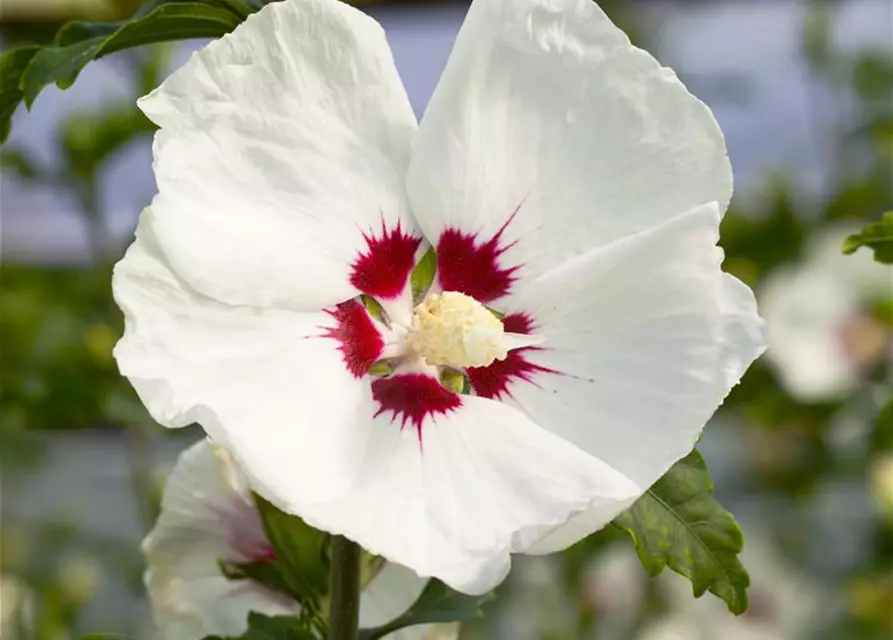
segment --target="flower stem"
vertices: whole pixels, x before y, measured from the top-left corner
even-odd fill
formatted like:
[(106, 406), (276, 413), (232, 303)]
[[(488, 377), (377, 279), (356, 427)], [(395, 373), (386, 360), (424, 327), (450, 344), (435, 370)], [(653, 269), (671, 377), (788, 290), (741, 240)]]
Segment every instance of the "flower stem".
[(361, 565), (361, 547), (344, 537), (336, 535), (332, 537), (330, 549), (331, 566), (330, 581), (330, 597), (329, 640), (357, 640), (359, 624), (360, 581)]

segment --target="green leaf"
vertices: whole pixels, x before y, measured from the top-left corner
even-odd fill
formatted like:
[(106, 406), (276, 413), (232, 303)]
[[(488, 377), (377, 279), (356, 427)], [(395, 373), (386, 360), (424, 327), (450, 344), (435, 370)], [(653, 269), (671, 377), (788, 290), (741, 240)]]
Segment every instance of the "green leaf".
[(20, 87), (23, 93), (26, 107), (30, 109), (39, 92), (48, 84), (54, 82), (61, 88), (65, 89), (72, 85), (83, 67), (91, 60), (95, 58), (105, 39), (104, 37), (97, 37), (76, 43), (66, 47), (47, 47), (40, 50), (34, 57), (22, 76), (20, 83)]
[(373, 297), (362, 294), (360, 297), (365, 308), (369, 315), (379, 321), (384, 322), (386, 315), (383, 308), (379, 302), (375, 299)]
[(447, 389), (455, 393), (463, 393), (466, 387), (467, 381), (466, 375), (461, 371), (445, 367), (443, 367), (439, 374), (439, 379), (442, 385)]
[(893, 264), (893, 211), (887, 211), (880, 221), (868, 225), (859, 233), (851, 235), (845, 240), (842, 253), (850, 255), (862, 247), (871, 248), (874, 252), (874, 258), (878, 263)]
[(77, 20), (66, 23), (57, 33), (54, 40), (54, 47), (65, 47), (95, 37), (107, 37), (113, 34), (125, 24), (143, 18), (156, 9), (164, 5), (183, 4), (203, 4), (228, 11), (241, 22), (249, 15), (258, 9), (249, 6), (240, 0), (154, 0), (146, 3), (127, 20), (112, 22), (97, 22)]
[(225, 8), (242, 21), (247, 18), (250, 14), (255, 12), (264, 6), (262, 5), (254, 6), (250, 1), (242, 0), (190, 0)]
[(888, 100), (893, 94), (893, 63), (887, 50), (866, 50), (858, 56), (852, 70), (852, 83), (857, 94), (867, 101), (881, 101)]
[(33, 58), (21, 78), (20, 84), (26, 106), (30, 108), (40, 91), (51, 82), (63, 89), (70, 87), (88, 62), (120, 50), (152, 43), (193, 38), (218, 37), (230, 32), (241, 22), (241, 18), (225, 7), (207, 2), (176, 2), (168, 1), (155, 3), (154, 9), (123, 22), (99, 24), (79, 23), (65, 27), (60, 31), (54, 46), (41, 49)]
[(8, 171), (17, 175), (26, 180), (33, 180), (41, 174), (41, 170), (35, 162), (23, 150), (17, 149), (2, 149), (0, 152), (0, 171)]
[[(880, 323), (886, 327), (893, 328), (893, 297), (869, 301), (868, 307), (870, 314)], [(890, 294), (893, 295), (893, 290)]]
[(316, 640), (316, 636), (309, 630), (303, 627), (301, 623), (297, 618), (289, 616), (267, 616), (251, 611), (248, 616), (248, 628), (244, 634), (238, 637), (207, 636), (202, 640)]
[(218, 562), (218, 566), (222, 574), (229, 580), (252, 580), (265, 586), (272, 591), (288, 596), (293, 599), (300, 601), (301, 595), (292, 592), (289, 584), (276, 562), (271, 560), (262, 560), (246, 563), (233, 563), (221, 558)]
[(300, 517), (284, 513), (262, 497), (254, 493), (255, 503), (262, 521), (267, 538), (274, 548), (276, 561), (289, 592), (295, 595), (305, 604), (316, 603), (328, 592), (329, 566), (327, 556), (328, 535), (307, 525)]
[(641, 563), (651, 576), (659, 575), (666, 566), (692, 581), (694, 597), (700, 597), (707, 589), (724, 600), (732, 613), (741, 614), (747, 609), (747, 589), (751, 579), (737, 557), (743, 547), (743, 535), (735, 519), (712, 496), (713, 486), (705, 462), (698, 451), (694, 450), (678, 462), (631, 507), (616, 519), (614, 523), (627, 531), (634, 541)]
[(0, 57), (0, 144), (9, 136), (10, 121), (19, 103), (24, 99), (28, 109), (43, 88), (52, 82), (64, 89), (72, 85), (85, 65), (92, 60), (120, 50), (152, 43), (193, 38), (215, 38), (230, 32), (248, 16), (261, 7), (241, 0), (154, 0), (146, 5), (131, 18), (125, 21), (100, 23), (77, 21), (66, 24), (57, 34), (53, 45), (46, 47), (31, 45), (11, 50)]
[(495, 597), (491, 593), (480, 596), (470, 596), (454, 591), (438, 580), (432, 579), (428, 584), (416, 602), (399, 618), (379, 627), (360, 630), (359, 640), (376, 640), (402, 628), (423, 624), (465, 621), (483, 616), (482, 607)]
[(893, 451), (893, 397), (892, 395), (879, 410), (874, 426), (874, 432), (872, 436), (872, 441), (873, 449), (880, 451)]
[(11, 118), (23, 97), (23, 93), (20, 88), (20, 80), (26, 68), (40, 49), (40, 46), (25, 46), (8, 51), (0, 59), (0, 143), (5, 142), (9, 135)]
[(833, 29), (835, 19), (834, 8), (820, 2), (809, 4), (809, 9), (805, 13), (801, 30), (801, 52), (806, 63), (814, 72), (828, 73), (833, 65), (834, 55)]
[(420, 302), (422, 298), (427, 292), (433, 281), (436, 273), (437, 265), (437, 260), (436, 253), (433, 249), (429, 249), (421, 258), (411, 273), (410, 278), (411, 289), (414, 301)]

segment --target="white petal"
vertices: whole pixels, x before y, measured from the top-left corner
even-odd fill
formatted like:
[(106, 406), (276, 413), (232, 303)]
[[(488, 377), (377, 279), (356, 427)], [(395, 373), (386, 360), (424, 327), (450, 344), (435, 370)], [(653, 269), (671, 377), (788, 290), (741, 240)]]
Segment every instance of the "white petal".
[(113, 283), (115, 298), (127, 317), (125, 334), (114, 351), (121, 373), (128, 377), (153, 417), (164, 425), (176, 427), (198, 422), (214, 440), (230, 449), (261, 491), (271, 499), (290, 503), (326, 498), (350, 485), (366, 448), (367, 430), (362, 427), (372, 411), (370, 384), (350, 372), (339, 350), (341, 342), (322, 336), (334, 319), (326, 313), (304, 313), (223, 305), (194, 292), (167, 267), (146, 224), (141, 223), (135, 242), (115, 269)]
[[(397, 618), (407, 611), (418, 599), (428, 582), (429, 578), (423, 578), (410, 569), (394, 563), (386, 563), (378, 574), (361, 592), (360, 627), (364, 628), (380, 626)], [(414, 625), (384, 636), (390, 640), (455, 640), (458, 636), (459, 624), (445, 624)]]
[(161, 129), (155, 140), (155, 170), (159, 193), (154, 202), (152, 226), (160, 247), (174, 271), (200, 293), (234, 304), (276, 305), (314, 311), (357, 295), (352, 265), (368, 247), (364, 234), (374, 238), (386, 230), (413, 233), (404, 195), (405, 173), (416, 123), (382, 30), (374, 20), (337, 0), (303, 0), (272, 3), (249, 18), (231, 34), (215, 41), (193, 55), (190, 61), (138, 104)]
[[(471, 7), (443, 76), (421, 123), (410, 167), (408, 187), (416, 219), (432, 245), (437, 246), (445, 228), (472, 235), (478, 245), (497, 239), (491, 257), (503, 271), (518, 268), (508, 279), (531, 279), (579, 253), (660, 223), (700, 205), (716, 201), (724, 211), (731, 194), (731, 171), (721, 133), (709, 109), (686, 90), (674, 73), (631, 44), (591, 0), (476, 0)], [(479, 260), (464, 260), (472, 271), (468, 278), (484, 278)]]
[(383, 625), (400, 616), (418, 599), (430, 579), (421, 577), (412, 570), (394, 563), (386, 563), (375, 577), (362, 591), (361, 600), (360, 627), (374, 627)]
[(146, 583), (157, 624), (165, 639), (198, 638), (213, 634), (238, 636), (245, 630), (248, 611), (256, 611), (270, 615), (283, 615), (296, 613), (297, 604), (253, 582), (228, 580), (219, 570), (217, 561), (249, 562), (262, 556), (269, 548), (246, 488), (239, 479), (239, 471), (226, 459), (216, 455), (207, 441), (200, 441), (182, 454), (166, 485), (159, 520), (144, 542), (143, 548), (147, 561)]
[[(765, 349), (764, 323), (757, 315), (753, 295), (744, 285), (720, 271), (721, 251), (716, 247), (718, 215), (715, 205), (702, 207), (657, 227), (585, 254), (533, 282), (522, 294), (505, 302), (511, 310), (523, 311), (532, 317), (537, 334), (546, 337), (541, 349), (524, 354), (535, 365), (557, 373), (538, 372), (528, 381), (516, 380), (508, 388), (509, 399), (545, 428), (596, 455), (636, 483), (643, 492), (677, 460), (691, 451), (704, 425), (749, 364)], [(600, 515), (586, 512), (533, 547), (533, 552), (550, 552), (568, 546), (603, 525)]]
[(426, 416), (421, 429), (421, 445), (416, 430), (409, 424), (401, 430), (399, 419), (392, 422), (389, 415), (379, 415), (374, 424), (376, 439), (353, 493), (344, 500), (303, 510), (302, 515), (315, 526), (346, 535), (373, 552), (410, 568), (424, 576), (433, 576), (466, 593), (484, 593), (500, 582), (509, 570), (511, 552), (524, 550), (546, 531), (565, 522), (573, 514), (588, 508), (599, 510), (604, 525), (638, 496), (633, 485), (606, 464), (543, 430), (517, 411), (503, 404), (471, 396), (461, 396), (461, 406), (442, 414)]
[(723, 280), (717, 301), (724, 325), (722, 332), (716, 336), (721, 346), (719, 359), (723, 364), (723, 374), (727, 391), (732, 389), (740, 380), (751, 364), (766, 350), (771, 338), (771, 328), (765, 320), (760, 317), (754, 293), (748, 286), (733, 276), (723, 272)]

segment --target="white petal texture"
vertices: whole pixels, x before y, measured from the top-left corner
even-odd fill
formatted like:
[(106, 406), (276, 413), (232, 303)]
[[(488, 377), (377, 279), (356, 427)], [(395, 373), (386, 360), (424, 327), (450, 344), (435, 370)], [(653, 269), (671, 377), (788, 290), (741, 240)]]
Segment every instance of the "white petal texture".
[[(517, 380), (504, 393), (505, 399), (523, 409), (536, 423), (605, 461), (634, 482), (642, 493), (676, 461), (692, 449), (704, 425), (749, 364), (761, 353), (766, 343), (752, 294), (741, 283), (720, 271), (721, 251), (716, 247), (718, 216), (716, 205), (707, 205), (643, 232), (622, 239), (578, 257), (532, 282), (517, 296), (506, 300), (507, 310), (524, 309), (538, 333), (546, 338), (543, 348), (530, 350), (524, 356), (538, 370), (529, 381)], [(562, 549), (602, 526), (600, 515), (584, 514), (540, 542), (532, 551), (547, 552)]]
[[(511, 552), (524, 551), (544, 534), (566, 522), (570, 516), (591, 508), (601, 527), (639, 496), (636, 486), (605, 463), (533, 424), (527, 417), (504, 404), (471, 396), (461, 396), (461, 402), (425, 418), (420, 442), (411, 410), (401, 416), (385, 404), (374, 425), (375, 439), (354, 491), (343, 499), (306, 508), (301, 512), (309, 522), (352, 538), (371, 551), (397, 563), (411, 567), (420, 574), (436, 576), (454, 588), (467, 593), (484, 593), (500, 583), (509, 569)], [(410, 393), (417, 398), (424, 393), (418, 388)]]
[(633, 45), (592, 0), (477, 0), (472, 5), (441, 80), (421, 123), (410, 167), (408, 187), (415, 216), (432, 245), (439, 248), (441, 262), (463, 250), (454, 246), (457, 234), (469, 238), (498, 265), (489, 283), (480, 283), (483, 256), (439, 273), (445, 288), (457, 288), (483, 301), (498, 298), (513, 281), (533, 278), (576, 255), (664, 221), (711, 201), (724, 211), (731, 195), (731, 172), (721, 133), (708, 108), (687, 91), (673, 72)]
[(209, 634), (240, 635), (245, 629), (248, 612), (253, 610), (269, 615), (283, 615), (297, 612), (297, 605), (289, 599), (250, 581), (230, 581), (219, 571), (218, 560), (240, 563), (249, 562), (269, 556), (270, 550), (247, 490), (237, 469), (225, 455), (216, 454), (207, 441), (201, 441), (182, 454), (166, 485), (159, 520), (142, 545), (147, 561), (146, 582), (156, 622), (164, 637), (173, 640), (202, 638)]
[(380, 26), (357, 10), (334, 0), (303, 0), (275, 3), (250, 17), (232, 33), (201, 49), (154, 92), (140, 101), (140, 107), (161, 129), (156, 138), (154, 167), (159, 192), (153, 203), (152, 229), (161, 250), (175, 271), (196, 290), (226, 303), (275, 305), (314, 311), (357, 295), (357, 283), (351, 283), (353, 260), (368, 247), (366, 238), (387, 229), (412, 232), (404, 195), (405, 172), (416, 122)]
[[(166, 485), (159, 520), (144, 542), (143, 549), (148, 565), (146, 580), (156, 622), (164, 637), (171, 640), (196, 639), (211, 635), (240, 635), (245, 630), (248, 613), (254, 611), (268, 615), (292, 615), (298, 613), (299, 606), (290, 599), (249, 580), (231, 581), (221, 573), (218, 564), (220, 560), (242, 563), (271, 558), (273, 554), (253, 505), (246, 479), (226, 450), (203, 439), (181, 455)], [(417, 599), (428, 581), (406, 568), (386, 563), (361, 593), (361, 626), (377, 626), (387, 623), (404, 613)], [(457, 635), (457, 625), (420, 625), (385, 636), (391, 640), (452, 640)]]
[(126, 315), (126, 332), (114, 351), (121, 372), (128, 377), (153, 417), (164, 425), (176, 427), (198, 422), (217, 442), (230, 448), (250, 472), (260, 490), (291, 495), (294, 500), (322, 500), (349, 487), (364, 454), (369, 433), (363, 418), (373, 412), (369, 384), (354, 376), (345, 364), (342, 343), (325, 335), (335, 319), (329, 314), (228, 306), (196, 293), (170, 270), (151, 233), (151, 212), (143, 213), (136, 240), (114, 270), (113, 285), (116, 301)]

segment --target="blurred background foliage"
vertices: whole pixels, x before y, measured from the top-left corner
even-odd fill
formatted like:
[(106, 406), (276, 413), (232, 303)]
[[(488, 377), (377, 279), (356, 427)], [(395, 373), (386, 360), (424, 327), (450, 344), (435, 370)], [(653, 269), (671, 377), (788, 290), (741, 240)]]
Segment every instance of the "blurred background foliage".
[[(0, 535), (0, 633), (1, 637), (63, 640), (96, 630), (150, 639), (137, 542), (155, 518), (161, 477), (176, 453), (199, 435), (192, 430), (167, 432), (152, 424), (127, 382), (119, 377), (110, 352), (124, 325), (111, 297), (110, 271), (124, 247), (111, 236), (101, 195), (124, 148), (148, 144), (153, 127), (135, 108), (134, 99), (158, 85), (168, 71), (177, 45), (132, 50), (114, 56), (120, 72), (129, 79), (124, 94), (90, 109), (71, 109), (53, 133), (52, 163), (14, 137), (0, 152), (3, 179), (66, 197), (88, 233), (90, 259), (73, 264), (3, 259), (0, 297), (0, 459), (3, 493)], [(781, 363), (766, 357), (753, 366), (707, 431), (703, 445), (722, 503), (740, 518), (749, 543), (744, 561), (754, 576), (751, 611), (736, 620), (707, 597), (694, 601), (687, 585), (671, 576), (649, 581), (638, 566), (624, 533), (611, 527), (553, 558), (520, 561), (486, 620), (466, 626), (470, 638), (719, 640), (753, 638), (855, 640), (893, 637), (893, 407), (890, 401), (890, 329), (893, 324), (893, 282), (887, 281), (873, 297), (862, 299), (857, 328), (881, 327), (884, 338), (853, 368), (856, 384), (807, 399), (787, 385)], [(802, 116), (814, 125), (809, 152), (829, 160), (821, 182), (804, 180), (797, 167), (768, 167), (760, 178), (737, 196), (721, 227), (726, 269), (761, 292), (778, 272), (809, 268), (812, 246), (833, 229), (861, 227), (893, 208), (893, 43), (843, 50), (833, 37), (842, 2), (800, 2), (799, 51), (815, 92)], [(0, 33), (5, 48), (19, 42), (46, 42), (67, 18), (115, 19), (131, 14), (140, 0), (1, 0)], [(647, 4), (603, 0), (600, 4), (638, 43), (660, 54), (660, 24), (642, 19)], [(747, 79), (716, 79), (715, 99), (747, 102)], [(403, 2), (376, 10), (425, 12), (424, 3)], [(133, 506), (120, 507), (103, 492), (125, 489)], [(73, 503), (58, 483), (84, 497)], [(760, 33), (740, 33), (758, 48)], [(42, 100), (66, 101), (66, 93), (54, 92)], [(3, 196), (4, 217), (15, 204)], [(704, 6), (712, 0), (681, 4)]]

